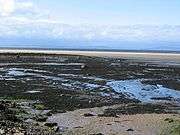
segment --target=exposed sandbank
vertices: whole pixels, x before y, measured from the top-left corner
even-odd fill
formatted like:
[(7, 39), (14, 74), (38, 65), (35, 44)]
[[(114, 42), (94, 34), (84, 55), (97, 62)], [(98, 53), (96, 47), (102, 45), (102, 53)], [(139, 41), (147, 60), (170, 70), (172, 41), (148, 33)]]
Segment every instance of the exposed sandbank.
[(77, 51), (59, 50), (45, 50), (27, 49), (0, 49), (0, 52), (1, 54), (6, 53), (29, 53), (40, 54), (38, 53), (45, 54), (59, 54), (76, 55), (92, 56), (103, 57), (111, 57), (120, 58), (131, 59), (148, 60), (162, 61), (169, 62), (173, 62), (180, 63), (180, 53), (166, 53), (154, 52), (156, 53), (150, 52), (120, 52), (96, 51)]

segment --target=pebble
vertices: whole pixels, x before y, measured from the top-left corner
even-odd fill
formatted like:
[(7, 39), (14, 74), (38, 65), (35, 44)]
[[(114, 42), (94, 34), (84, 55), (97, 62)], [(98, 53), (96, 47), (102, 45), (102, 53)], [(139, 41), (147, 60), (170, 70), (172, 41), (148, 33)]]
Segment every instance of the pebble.
[(130, 128), (131, 129), (127, 129), (127, 131), (134, 131), (134, 130)]

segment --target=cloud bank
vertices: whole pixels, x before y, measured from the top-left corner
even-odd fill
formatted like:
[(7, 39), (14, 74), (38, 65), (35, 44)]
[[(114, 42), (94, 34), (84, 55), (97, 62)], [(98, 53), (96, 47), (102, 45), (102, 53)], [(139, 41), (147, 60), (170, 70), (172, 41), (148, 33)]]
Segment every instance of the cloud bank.
[[(28, 39), (28, 43), (35, 40), (54, 41), (52, 40), (59, 41), (93, 41), (91, 42), (97, 41), (102, 43), (106, 43), (106, 41), (117, 43), (121, 42), (125, 43), (126, 42), (140, 42), (157, 43), (156, 47), (158, 48), (158, 42), (176, 43), (180, 43), (180, 25), (173, 26), (171, 25), (141, 25), (121, 26), (115, 25), (117, 26), (105, 25), (102, 26), (98, 25), (94, 25), (86, 24), (76, 25), (62, 24), (60, 20), (53, 20), (48, 16), (51, 16), (50, 12), (38, 8), (38, 6), (34, 4), (31, 0), (0, 0), (0, 41), (1, 46), (5, 44), (4, 39), (7, 39), (6, 44), (9, 40), (9, 44), (13, 44), (14, 39), (19, 40), (18, 44), (19, 43), (23, 44), (23, 41)], [(111, 45), (108, 46), (110, 49)], [(13, 42), (10, 41), (13, 39)]]

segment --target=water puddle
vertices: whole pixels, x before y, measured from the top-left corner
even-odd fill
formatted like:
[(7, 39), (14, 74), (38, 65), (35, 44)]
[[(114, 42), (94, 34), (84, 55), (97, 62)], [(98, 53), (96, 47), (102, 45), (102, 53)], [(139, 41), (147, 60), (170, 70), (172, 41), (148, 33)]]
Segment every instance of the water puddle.
[(175, 101), (180, 103), (180, 91), (177, 91), (172, 89), (166, 88), (161, 85), (150, 85), (141, 83), (141, 81), (139, 80), (126, 80), (122, 81), (111, 81), (106, 84), (111, 87), (113, 90), (119, 93), (123, 93), (125, 95), (129, 98), (134, 98), (144, 102), (154, 101), (152, 100), (159, 99)]

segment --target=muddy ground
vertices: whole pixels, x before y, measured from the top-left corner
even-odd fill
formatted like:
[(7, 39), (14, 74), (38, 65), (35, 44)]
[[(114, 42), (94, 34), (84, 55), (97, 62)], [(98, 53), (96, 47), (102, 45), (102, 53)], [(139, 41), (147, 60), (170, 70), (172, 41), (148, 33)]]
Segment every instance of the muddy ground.
[[(108, 85), (108, 82), (124, 81), (129, 80), (141, 80), (142, 85), (157, 87), (161, 87), (169, 91), (173, 90), (177, 94), (180, 90), (180, 67), (177, 65), (172, 65), (144, 61), (122, 59), (120, 58), (106, 58), (82, 56), (62, 55), (29, 54), (0, 54), (0, 96), (2, 101), (13, 101), (17, 102), (21, 101), (25, 101), (30, 104), (25, 104), (26, 108), (31, 108), (30, 110), (46, 110), (46, 113), (43, 113), (43, 116), (50, 116), (59, 113), (64, 113), (67, 111), (73, 111), (78, 109), (99, 107), (117, 105), (133, 105), (133, 109), (128, 107), (117, 108), (113, 109), (106, 109), (103, 114), (99, 115), (99, 117), (116, 117), (116, 115), (147, 113), (179, 113), (180, 97), (173, 97), (171, 93), (164, 96), (156, 96), (150, 98), (150, 103), (144, 106), (140, 105), (143, 101), (129, 93), (119, 92)], [(34, 116), (31, 120), (38, 121)], [(24, 116), (22, 121), (28, 120)], [(39, 112), (34, 114), (39, 116)], [(25, 109), (28, 113), (31, 111)], [(151, 92), (151, 89), (147, 90)], [(148, 95), (142, 95), (146, 97)], [(46, 121), (46, 119), (42, 122)]]

